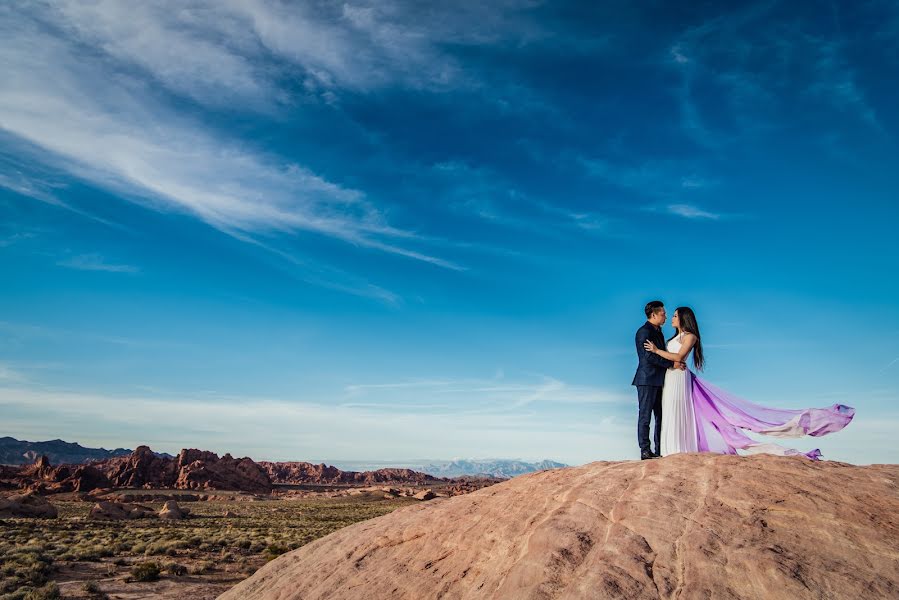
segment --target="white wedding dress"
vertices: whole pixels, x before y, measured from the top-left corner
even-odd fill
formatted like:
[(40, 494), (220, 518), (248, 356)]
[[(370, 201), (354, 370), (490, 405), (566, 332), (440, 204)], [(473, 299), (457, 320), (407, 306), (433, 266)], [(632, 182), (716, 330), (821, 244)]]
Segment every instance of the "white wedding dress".
[[(692, 398), (692, 373), (688, 370), (668, 369), (665, 378), (662, 396), (661, 456), (687, 452), (698, 452), (698, 440)], [(667, 351), (673, 353), (680, 352), (682, 334), (668, 341)]]

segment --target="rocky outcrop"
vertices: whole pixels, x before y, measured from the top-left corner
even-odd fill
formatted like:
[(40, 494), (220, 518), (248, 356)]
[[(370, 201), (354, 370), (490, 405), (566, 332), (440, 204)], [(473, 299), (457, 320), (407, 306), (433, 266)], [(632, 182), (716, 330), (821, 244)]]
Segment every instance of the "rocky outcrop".
[(175, 460), (157, 455), (147, 446), (139, 446), (129, 456), (107, 460), (97, 464), (111, 482), (112, 487), (137, 488), (171, 487), (178, 475)]
[(791, 457), (684, 454), (651, 461), (603, 462), (525, 475), (466, 495), (407, 506), (382, 517), (352, 525), (277, 558), (225, 594), (219, 600), (356, 598), (362, 589), (366, 598), (718, 598), (899, 598), (899, 465), (856, 466)]
[(71, 491), (78, 492), (89, 492), (95, 490), (108, 488), (111, 484), (108, 478), (98, 469), (91, 465), (77, 466), (70, 476), (67, 481), (71, 483)]
[[(194, 449), (184, 449), (175, 458), (155, 453), (147, 446), (140, 446), (129, 455), (96, 462), (88, 465), (68, 465), (52, 466), (48, 458), (42, 455), (31, 465), (16, 467), (0, 467), (0, 487), (30, 490), (45, 494), (74, 492), (82, 494), (112, 488), (141, 489), (223, 490), (267, 494), (272, 491), (272, 482), (299, 485), (303, 484), (350, 487), (367, 487), (383, 485), (426, 487), (439, 486), (441, 495), (455, 495), (467, 493), (496, 483), (498, 479), (476, 478), (443, 479), (409, 469), (389, 468), (362, 472), (344, 471), (332, 466), (302, 462), (256, 462), (248, 458), (233, 458), (229, 453), (221, 457), (212, 452)], [(148, 496), (120, 498), (147, 501), (152, 497)]]
[(258, 464), (248, 458), (234, 459), (228, 453), (220, 458), (215, 453), (193, 449), (183, 449), (176, 458), (162, 457), (154, 453), (146, 446), (140, 446), (130, 456), (97, 463), (97, 467), (104, 471), (113, 487), (130, 488), (141, 487), (149, 489), (160, 488), (189, 489), (194, 490), (207, 489), (244, 491), (256, 493), (269, 493), (272, 486), (267, 474)]
[(89, 517), (93, 519), (104, 520), (124, 520), (153, 517), (157, 514), (149, 507), (138, 504), (101, 501), (95, 504), (90, 511)]
[(49, 503), (47, 500), (33, 492), (13, 495), (4, 499), (0, 499), (0, 518), (56, 518), (58, 514), (56, 507)]
[(103, 473), (93, 465), (61, 465), (54, 468), (46, 456), (40, 456), (33, 464), (20, 467), (5, 467), (0, 474), (4, 479), (17, 487), (24, 488), (41, 494), (68, 492), (89, 492), (98, 488), (107, 487), (110, 483)]
[(266, 470), (249, 458), (233, 459), (229, 453), (220, 458), (213, 453), (196, 450), (182, 450), (177, 459), (178, 476), (172, 487), (180, 489), (208, 489), (239, 490), (258, 493), (267, 493), (271, 491), (272, 485)]
[(344, 471), (335, 467), (323, 464), (315, 464), (307, 462), (276, 462), (262, 461), (258, 463), (268, 474), (273, 483), (282, 484), (336, 484), (366, 486), (381, 484), (426, 484), (445, 481), (427, 474), (408, 469), (390, 468), (362, 472)]
[(437, 496), (433, 491), (429, 490), (423, 490), (418, 492), (413, 495), (413, 498), (424, 501), (433, 499)]
[(164, 505), (158, 515), (161, 519), (174, 520), (179, 520), (187, 518), (190, 511), (185, 508), (181, 508), (174, 500), (168, 500)]

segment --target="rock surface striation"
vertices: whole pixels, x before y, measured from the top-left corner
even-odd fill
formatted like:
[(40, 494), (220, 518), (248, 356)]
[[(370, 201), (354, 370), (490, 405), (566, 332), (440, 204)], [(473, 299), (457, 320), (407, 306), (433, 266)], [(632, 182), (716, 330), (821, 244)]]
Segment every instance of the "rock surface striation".
[(336, 598), (494, 598), (527, 599), (572, 598), (899, 598), (899, 465), (861, 466), (764, 455), (745, 457), (705, 454), (683, 454), (652, 461), (602, 462), (526, 475), (469, 494), (406, 507), (382, 517), (349, 526), (276, 559), (221, 596), (220, 600), (274, 600)]

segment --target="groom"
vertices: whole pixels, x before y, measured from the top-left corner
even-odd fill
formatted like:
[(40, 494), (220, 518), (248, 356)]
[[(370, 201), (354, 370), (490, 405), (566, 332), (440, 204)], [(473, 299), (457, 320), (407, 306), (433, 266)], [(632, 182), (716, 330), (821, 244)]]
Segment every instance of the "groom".
[[(684, 363), (677, 363), (644, 350), (644, 342), (651, 341), (659, 348), (665, 349), (666, 343), (660, 327), (667, 321), (666, 309), (661, 301), (651, 301), (645, 307), (647, 322), (637, 330), (635, 338), (638, 361), (638, 366), (632, 384), (637, 387), (639, 406), (637, 430), (639, 447), (641, 452), (641, 460), (656, 458), (660, 456), (662, 405), (661, 401), (666, 369), (673, 368), (685, 369)], [(649, 437), (650, 420), (653, 413), (655, 417), (654, 438), (656, 452), (652, 453)]]

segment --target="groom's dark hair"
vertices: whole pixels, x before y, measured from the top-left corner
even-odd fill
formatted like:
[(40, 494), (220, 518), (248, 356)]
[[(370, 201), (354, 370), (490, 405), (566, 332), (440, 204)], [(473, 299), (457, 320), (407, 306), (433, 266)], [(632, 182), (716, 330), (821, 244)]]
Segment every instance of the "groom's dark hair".
[(659, 301), (652, 301), (647, 303), (645, 307), (645, 312), (647, 319), (649, 318), (654, 314), (660, 311), (664, 306), (663, 302)]

